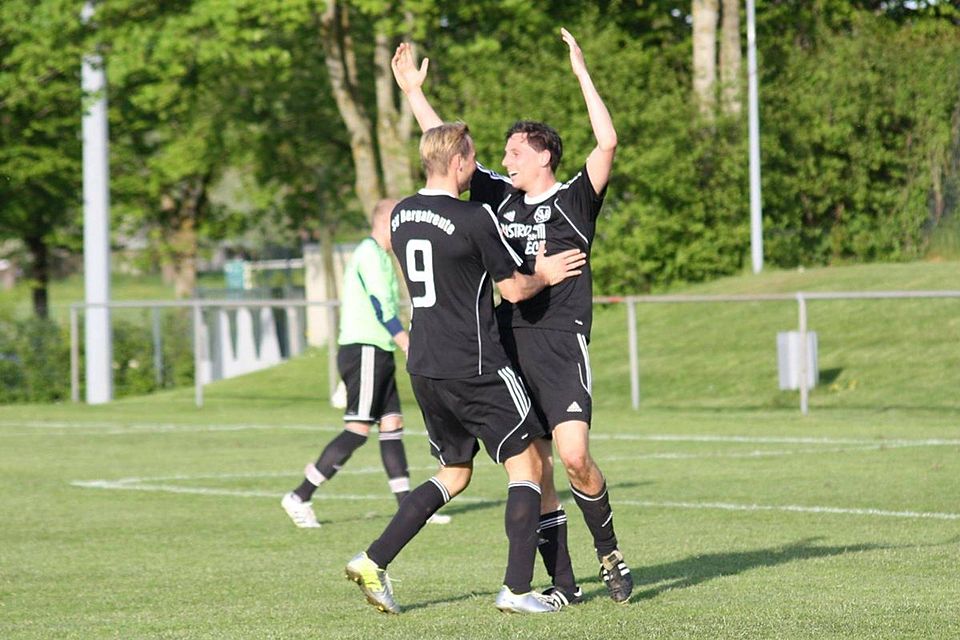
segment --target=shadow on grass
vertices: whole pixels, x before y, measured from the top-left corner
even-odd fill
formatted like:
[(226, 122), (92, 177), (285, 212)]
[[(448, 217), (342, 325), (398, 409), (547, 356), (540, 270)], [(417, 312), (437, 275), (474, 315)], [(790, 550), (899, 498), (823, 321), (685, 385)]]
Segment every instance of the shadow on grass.
[[(883, 549), (915, 547), (916, 545), (889, 545), (868, 543), (842, 546), (818, 546), (814, 544), (820, 537), (804, 539), (785, 546), (746, 551), (698, 555), (660, 565), (631, 568), (635, 586), (631, 602), (637, 602), (652, 599), (667, 591), (692, 587), (716, 578), (740, 574), (756, 568), (776, 566), (792, 562)], [(597, 597), (607, 597), (607, 591), (600, 583), (599, 576), (581, 580), (581, 586), (598, 583), (599, 587), (588, 591), (584, 589), (585, 601)], [(924, 546), (938, 546), (955, 543), (957, 537), (942, 543), (936, 543)]]
[[(792, 562), (875, 550), (888, 549), (944, 546), (960, 543), (960, 536), (955, 536), (945, 541), (925, 544), (893, 545), (867, 543), (847, 546), (817, 546), (813, 543), (823, 538), (808, 538), (785, 546), (741, 552), (719, 553), (694, 556), (681, 560), (654, 566), (633, 569), (635, 587), (630, 603), (636, 603), (654, 598), (667, 591), (695, 586), (715, 578), (739, 574), (755, 568), (775, 566)], [(437, 604), (447, 604), (477, 597), (495, 598), (495, 591), (476, 591), (469, 593), (414, 603), (403, 607), (405, 611), (424, 608)], [(607, 591), (602, 585), (590, 590), (584, 589), (584, 601), (599, 597), (607, 597)], [(599, 577), (578, 580), (581, 587), (590, 584), (600, 585)]]
[(434, 605), (447, 604), (468, 600), (477, 597), (484, 597), (489, 598), (491, 604), (495, 598), (496, 592), (474, 592), (448, 597), (442, 597), (431, 600), (422, 601), (411, 604), (401, 604), (402, 612), (406, 612), (429, 607)]
[(819, 372), (819, 381), (821, 385), (827, 384), (831, 384), (836, 381), (840, 374), (842, 373), (843, 369), (838, 367), (838, 368), (821, 369)]

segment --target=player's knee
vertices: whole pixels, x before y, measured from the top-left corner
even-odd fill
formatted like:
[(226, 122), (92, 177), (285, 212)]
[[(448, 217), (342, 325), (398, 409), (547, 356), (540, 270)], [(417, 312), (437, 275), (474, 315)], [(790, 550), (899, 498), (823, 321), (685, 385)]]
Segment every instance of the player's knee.
[(346, 422), (344, 425), (344, 431), (352, 433), (365, 438), (368, 437), (370, 429), (370, 423), (360, 422)]
[(389, 416), (384, 416), (379, 423), (379, 431), (382, 433), (397, 431), (403, 428), (402, 417), (398, 415), (391, 415)]
[(435, 476), (444, 486), (451, 497), (455, 496), (464, 491), (469, 485), (472, 478), (472, 469), (463, 467), (443, 467)]
[(576, 452), (568, 453), (562, 457), (562, 461), (568, 473), (571, 477), (578, 476), (589, 475), (594, 463), (588, 451), (577, 451)]
[(444, 486), (447, 490), (451, 498), (452, 498), (461, 493), (470, 485), (470, 476), (464, 478), (458, 477), (446, 479), (443, 482)]

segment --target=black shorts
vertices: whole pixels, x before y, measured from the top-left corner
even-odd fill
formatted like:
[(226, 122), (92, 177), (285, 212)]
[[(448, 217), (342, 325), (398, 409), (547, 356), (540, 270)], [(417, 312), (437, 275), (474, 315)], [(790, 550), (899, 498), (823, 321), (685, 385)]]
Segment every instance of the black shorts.
[(490, 458), (499, 464), (525, 450), (532, 441), (545, 433), (531, 408), (530, 400), (522, 382), (508, 365), (495, 373), (464, 379), (435, 379), (411, 374), (412, 387), (422, 412), (431, 447), (431, 453), (443, 465), (459, 464), (471, 461), (479, 450), (478, 440), (482, 442)]
[(400, 402), (395, 380), (394, 353), (371, 345), (350, 344), (340, 346), (337, 355), (338, 370), (347, 390), (347, 403), (343, 421), (378, 423), (383, 417), (401, 414)]
[(572, 420), (582, 421), (590, 424), (592, 417), (592, 375), (587, 344), (589, 339), (583, 334), (554, 330), (527, 328), (514, 328), (505, 330), (501, 327), (502, 342), (514, 366), (521, 374), (528, 385), (534, 404), (534, 408), (549, 433), (560, 423)]

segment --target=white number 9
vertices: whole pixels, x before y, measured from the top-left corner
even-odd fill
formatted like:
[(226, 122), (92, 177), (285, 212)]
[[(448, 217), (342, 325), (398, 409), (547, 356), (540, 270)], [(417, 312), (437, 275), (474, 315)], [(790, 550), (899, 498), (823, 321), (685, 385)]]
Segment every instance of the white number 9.
[[(432, 244), (429, 240), (421, 239), (413, 239), (406, 244), (406, 256), (407, 276), (410, 281), (424, 284), (425, 290), (423, 296), (412, 296), (412, 303), (414, 307), (432, 307), (436, 302), (436, 292), (434, 278)], [(422, 269), (417, 267), (417, 256), (418, 252), (422, 257)]]

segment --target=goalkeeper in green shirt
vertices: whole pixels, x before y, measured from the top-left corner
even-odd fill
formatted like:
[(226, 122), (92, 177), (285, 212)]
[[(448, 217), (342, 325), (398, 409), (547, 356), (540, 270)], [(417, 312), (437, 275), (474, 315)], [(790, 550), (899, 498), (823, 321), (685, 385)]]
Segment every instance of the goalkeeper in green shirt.
[[(390, 255), (391, 247), (389, 219), (396, 200), (381, 200), (373, 210), (371, 235), (360, 242), (345, 270), (341, 293), (339, 346), (337, 358), (339, 372), (347, 390), (347, 404), (344, 417), (344, 430), (328, 443), (316, 461), (307, 465), (303, 482), (295, 489), (284, 496), (281, 504), (296, 526), (304, 528), (320, 527), (310, 501), (317, 488), (336, 474), (356, 450), (366, 442), (371, 425), (378, 424), (381, 456), (390, 488), (399, 503), (410, 491), (409, 475), (403, 442), (402, 416), (395, 378), (394, 349), (398, 346), (406, 353), (410, 339), (398, 317), (399, 287)], [(435, 514), (433, 523), (449, 523), (449, 516)]]

